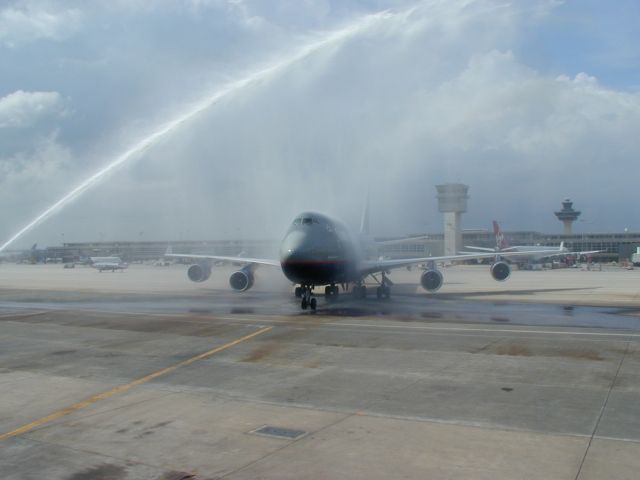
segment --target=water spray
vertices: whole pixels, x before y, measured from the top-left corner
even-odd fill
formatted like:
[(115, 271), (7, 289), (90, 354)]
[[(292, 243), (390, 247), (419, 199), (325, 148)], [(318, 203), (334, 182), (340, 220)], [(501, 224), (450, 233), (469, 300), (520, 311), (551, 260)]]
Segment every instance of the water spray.
[(222, 99), (242, 89), (267, 79), (323, 48), (337, 43), (343, 40), (391, 18), (408, 15), (413, 9), (399, 13), (384, 11), (362, 17), (341, 29), (330, 32), (322, 38), (303, 46), (291, 54), (270, 64), (258, 68), (253, 72), (237, 80), (227, 83), (166, 124), (160, 126), (154, 131), (137, 142), (111, 162), (84, 180), (77, 186), (37, 216), (0, 246), (0, 253), (24, 234), (32, 229), (97, 183), (107, 175), (130, 160), (143, 153), (160, 139), (200, 113), (206, 110)]

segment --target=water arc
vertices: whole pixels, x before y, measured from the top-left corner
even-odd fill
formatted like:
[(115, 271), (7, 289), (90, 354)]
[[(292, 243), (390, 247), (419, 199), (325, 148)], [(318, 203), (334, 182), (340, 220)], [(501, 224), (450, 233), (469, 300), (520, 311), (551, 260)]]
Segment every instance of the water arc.
[(256, 84), (267, 79), (319, 50), (337, 43), (376, 25), (383, 21), (409, 13), (412, 9), (408, 11), (395, 13), (388, 11), (384, 11), (360, 17), (343, 28), (329, 32), (320, 38), (300, 47), (293, 52), (265, 66), (258, 67), (252, 72), (236, 80), (229, 82), (208, 95), (172, 120), (158, 127), (151, 133), (140, 139), (109, 163), (87, 178), (74, 188), (48, 207), (13, 235), (0, 246), (0, 253), (30, 230), (61, 209), (115, 170), (132, 159), (137, 157), (159, 140), (176, 129), (181, 125), (209, 108), (220, 100), (250, 85)]

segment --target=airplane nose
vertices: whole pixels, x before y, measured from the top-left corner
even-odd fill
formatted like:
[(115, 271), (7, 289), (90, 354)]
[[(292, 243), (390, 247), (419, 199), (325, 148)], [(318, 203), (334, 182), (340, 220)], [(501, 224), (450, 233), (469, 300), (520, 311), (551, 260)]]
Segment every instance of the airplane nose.
[(329, 258), (327, 245), (331, 245), (331, 238), (322, 231), (311, 232), (307, 231), (293, 230), (282, 241), (281, 256), (281, 263), (282, 271), (288, 279), (295, 283), (303, 285), (324, 285), (336, 282), (340, 275), (344, 273), (344, 265), (340, 264), (337, 254)]
[(289, 233), (282, 242), (281, 253), (281, 261), (286, 263), (287, 262), (298, 259), (311, 251), (311, 245), (306, 232), (296, 231)]

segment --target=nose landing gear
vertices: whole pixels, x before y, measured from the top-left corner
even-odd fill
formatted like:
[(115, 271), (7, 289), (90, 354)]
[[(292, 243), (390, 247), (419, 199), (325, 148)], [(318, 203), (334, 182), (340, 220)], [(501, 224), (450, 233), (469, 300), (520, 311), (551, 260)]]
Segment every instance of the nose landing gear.
[(300, 286), (296, 288), (296, 296), (298, 296), (298, 288), (299, 288), (300, 295), (302, 299), (301, 302), (301, 308), (305, 311), (308, 307), (313, 311), (315, 311), (317, 307), (317, 300), (312, 297), (312, 292), (313, 286), (305, 285)]

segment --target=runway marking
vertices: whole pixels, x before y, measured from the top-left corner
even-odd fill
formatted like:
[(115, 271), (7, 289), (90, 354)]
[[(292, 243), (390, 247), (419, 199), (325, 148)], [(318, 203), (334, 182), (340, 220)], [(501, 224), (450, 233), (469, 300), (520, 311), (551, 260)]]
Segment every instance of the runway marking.
[(605, 398), (594, 426), (590, 438), (579, 466), (575, 478), (575, 480), (579, 479), (586, 460), (603, 417), (614, 387), (617, 381), (624, 362), (629, 352), (630, 342), (627, 342), (625, 351), (620, 360), (614, 376), (611, 381)]
[(0, 441), (19, 435), (26, 433), (34, 429), (68, 415), (102, 400), (107, 399), (116, 395), (127, 391), (136, 386), (143, 384), (159, 377), (173, 372), (181, 368), (230, 348), (273, 329), (273, 327), (266, 327), (230, 342), (190, 358), (172, 366), (154, 372), (146, 376), (118, 386), (62, 409), (18, 428), (12, 431), (0, 435)]
[[(417, 326), (407, 325), (389, 325), (362, 323), (352, 323), (324, 322), (316, 325), (323, 327), (327, 326), (334, 327), (352, 328), (354, 327), (363, 328), (397, 330), (416, 330), (433, 331), (454, 332), (503, 333), (516, 333), (539, 334), (589, 336), (618, 337), (623, 337), (627, 338), (640, 337), (640, 333), (632, 333), (638, 330), (627, 330), (619, 332), (583, 332), (560, 330), (534, 330), (522, 328), (513, 328), (509, 329), (501, 328), (487, 328), (435, 326), (421, 325)], [(258, 322), (250, 317), (228, 316), (220, 316), (216, 318), (219, 319), (238, 323), (245, 322), (252, 324), (260, 323), (287, 324), (291, 324), (292, 320), (282, 320), (270, 319), (263, 317), (258, 317), (260, 321)], [(590, 328), (588, 327), (568, 327), (571, 328)]]
[[(630, 330), (619, 332), (584, 332), (560, 330), (534, 330), (522, 328), (485, 328), (418, 325), (388, 325), (360, 323), (321, 322), (318, 326), (343, 327), (352, 327), (378, 329), (413, 330), (453, 332), (504, 333), (547, 334), (556, 335), (610, 337), (618, 337), (633, 338), (640, 337), (640, 333), (631, 333), (636, 330)], [(214, 316), (216, 319), (228, 321), (235, 323), (258, 324), (292, 324), (293, 320), (280, 320), (271, 318), (267, 315), (254, 318), (244, 316), (223, 314)], [(173, 314), (147, 313), (140, 312), (85, 309), (79, 309), (74, 311), (90, 313), (168, 317), (174, 318), (179, 317), (190, 317), (189, 313), (177, 312)], [(200, 323), (207, 318), (202, 316), (202, 320), (183, 320)], [(322, 320), (324, 317), (316, 317), (316, 320)], [(588, 327), (572, 327), (576, 328), (590, 328)], [(291, 317), (295, 319), (300, 317)]]
[(42, 310), (44, 311), (37, 311), (30, 313), (14, 313), (2, 314), (0, 315), (0, 319), (5, 319), (5, 318), (21, 320), (22, 319), (37, 316), (43, 315), (50, 312), (46, 310)]

